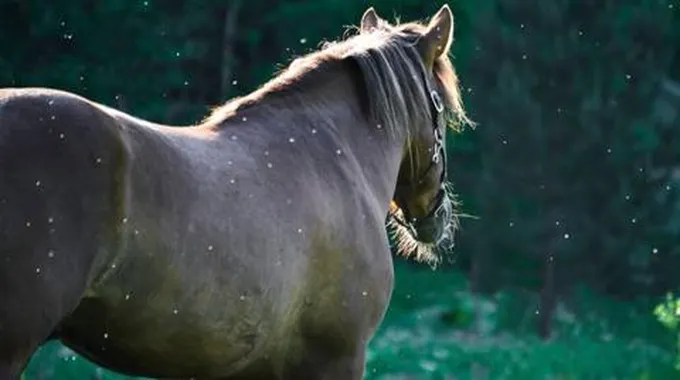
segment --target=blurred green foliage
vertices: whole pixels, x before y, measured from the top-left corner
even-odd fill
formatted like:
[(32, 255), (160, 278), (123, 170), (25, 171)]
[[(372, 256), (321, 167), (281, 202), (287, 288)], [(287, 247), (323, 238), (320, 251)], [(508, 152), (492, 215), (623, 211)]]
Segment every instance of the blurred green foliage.
[[(400, 263), (395, 294), (387, 319), (372, 344), (368, 377), (378, 379), (424, 378), (525, 379), (670, 379), (677, 336), (677, 315), (663, 297), (680, 289), (680, 205), (679, 201), (680, 117), (679, 2), (669, 0), (459, 0), (450, 2), (455, 14), (454, 62), (460, 75), (465, 104), (479, 128), (448, 136), (451, 177), (463, 202), (463, 212), (476, 217), (464, 219), (452, 262), (437, 272)], [(345, 26), (358, 24), (361, 13), (372, 4), (385, 19), (427, 19), (444, 1), (400, 0), (315, 0), (206, 0), (199, 2), (172, 0), (0, 0), (0, 86), (47, 86), (72, 91), (147, 119), (174, 124), (192, 124), (206, 115), (210, 107), (256, 88), (294, 57), (317, 48), (321, 41), (341, 38)], [(50, 345), (37, 354), (27, 372), (27, 379), (119, 378), (86, 362), (59, 345)], [(547, 342), (536, 337), (536, 326), (546, 314), (553, 332)]]

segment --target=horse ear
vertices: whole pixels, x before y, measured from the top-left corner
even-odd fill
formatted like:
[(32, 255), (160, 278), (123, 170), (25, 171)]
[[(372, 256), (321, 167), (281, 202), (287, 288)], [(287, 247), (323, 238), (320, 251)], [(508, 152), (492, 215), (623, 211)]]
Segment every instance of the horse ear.
[(423, 36), (425, 45), (424, 47), (425, 53), (425, 61), (428, 67), (432, 67), (436, 59), (443, 55), (448, 53), (453, 40), (453, 32), (454, 22), (452, 12), (448, 5), (444, 5), (431, 20)]
[(373, 7), (369, 7), (364, 13), (361, 20), (361, 28), (360, 26), (362, 32), (369, 32), (373, 30), (378, 28), (380, 21), (380, 19)]

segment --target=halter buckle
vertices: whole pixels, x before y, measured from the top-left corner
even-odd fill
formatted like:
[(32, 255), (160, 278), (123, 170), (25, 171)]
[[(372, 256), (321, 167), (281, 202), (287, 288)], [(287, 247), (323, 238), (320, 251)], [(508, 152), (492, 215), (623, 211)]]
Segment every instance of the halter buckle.
[(441, 149), (436, 149), (432, 156), (432, 161), (434, 164), (438, 164), (441, 157)]
[(438, 114), (442, 113), (444, 110), (444, 105), (440, 95), (434, 90), (432, 90), (430, 94), (434, 107)]

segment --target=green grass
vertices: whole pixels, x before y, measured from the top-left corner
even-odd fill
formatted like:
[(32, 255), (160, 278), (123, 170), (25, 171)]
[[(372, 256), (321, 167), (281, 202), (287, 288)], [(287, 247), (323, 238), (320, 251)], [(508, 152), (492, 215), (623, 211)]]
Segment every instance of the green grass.
[[(505, 292), (489, 297), (475, 297), (468, 292), (465, 278), (455, 273), (434, 273), (428, 270), (405, 270), (401, 267), (391, 307), (384, 323), (371, 345), (367, 379), (494, 379), (540, 380), (547, 379), (680, 379), (680, 373), (674, 369), (674, 339), (654, 317), (653, 306), (647, 307), (638, 303), (618, 302), (603, 298), (582, 290), (575, 293), (569, 303), (578, 306), (578, 313), (564, 304), (559, 305), (555, 319), (554, 336), (546, 343), (535, 335), (537, 295), (526, 292)], [(427, 292), (422, 284), (427, 284)]]
[[(615, 379), (680, 379), (680, 373), (674, 369), (676, 337), (659, 323), (653, 313), (655, 304), (619, 302), (597, 296), (584, 290), (575, 293), (567, 304), (561, 303), (557, 309), (553, 339), (543, 343), (535, 334), (537, 295), (528, 292), (508, 291), (489, 297), (476, 297), (467, 292), (468, 284), (461, 274), (420, 268), (415, 269), (400, 262), (397, 266), (397, 283), (390, 308), (384, 322), (370, 346), (366, 380), (444, 379), (516, 379), (520, 380)], [(53, 344), (45, 347), (34, 357), (26, 373), (26, 380), (56, 379), (93, 379), (120, 380), (126, 378), (98, 368), (59, 345)]]

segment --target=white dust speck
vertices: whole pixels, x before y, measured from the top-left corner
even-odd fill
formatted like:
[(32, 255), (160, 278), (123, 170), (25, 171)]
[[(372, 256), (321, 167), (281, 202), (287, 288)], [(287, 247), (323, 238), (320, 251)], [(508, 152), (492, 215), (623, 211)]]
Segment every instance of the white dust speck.
[(230, 179), (230, 183), (233, 184), (235, 183), (235, 179)]
[(127, 223), (128, 220), (125, 216), (122, 220), (122, 224), (123, 222), (124, 224)]
[(104, 333), (103, 335), (104, 339), (108, 339), (109, 336), (108, 333)]
[(233, 80), (232, 82), (232, 86), (233, 84), (234, 86), (238, 84), (238, 81), (237, 80)]
[(317, 131), (314, 127), (311, 131), (312, 134), (316, 134), (317, 132)]
[(116, 268), (116, 264), (114, 262), (112, 265), (111, 263), (111, 268), (114, 269)]
[(99, 164), (102, 162), (102, 159), (98, 157), (96, 160), (96, 163)]
[(59, 136), (59, 138), (63, 140), (64, 138), (65, 140), (65, 135), (64, 133), (60, 133)]
[(41, 185), (41, 181), (39, 180), (38, 179), (35, 183), (36, 187), (39, 187)]
[(336, 155), (340, 156), (341, 154), (342, 156), (342, 151), (339, 149), (336, 150)]
[(242, 301), (246, 300), (245, 299), (245, 296), (244, 295), (240, 295), (239, 299)]
[(48, 103), (48, 105), (53, 105), (54, 104), (54, 100), (49, 100)]
[(41, 273), (41, 269), (40, 267), (36, 267), (35, 271), (36, 271), (37, 274)]
[(292, 137), (288, 139), (289, 143), (293, 143), (295, 142), (295, 138)]
[(247, 117), (243, 116), (245, 117), (242, 117), (242, 121), (246, 122), (248, 120)]
[(632, 218), (631, 221), (631, 223), (635, 224), (637, 220), (635, 219), (637, 218)]
[(208, 251), (213, 251), (213, 247), (214, 246), (210, 245), (207, 247)]
[(48, 257), (50, 258), (54, 258), (55, 254), (53, 250), (49, 250), (48, 253)]
[(307, 41), (307, 39), (305, 38), (301, 38), (300, 41), (301, 44), (305, 44)]
[(130, 293), (127, 293), (124, 298), (126, 299), (124, 300), (129, 300), (131, 297)]
[(233, 141), (235, 141), (239, 138), (235, 135), (233, 135), (229, 138)]
[(298, 228), (297, 231), (298, 234), (302, 234), (303, 230), (300, 228)]
[(419, 363), (419, 364), (421, 368), (427, 372), (435, 372), (437, 369), (437, 363), (433, 361), (425, 360), (424, 360)]
[(362, 291), (362, 296), (364, 296), (364, 297), (368, 295), (367, 291)]
[(49, 217), (48, 219), (48, 223), (51, 224), (55, 221), (54, 220), (53, 217)]
[(569, 239), (570, 237), (571, 236), (567, 233), (564, 234), (564, 239)]
[(509, 227), (512, 227), (510, 228), (514, 227), (514, 222), (510, 221), (512, 222), (509, 222)]
[(653, 248), (652, 251), (653, 254), (657, 254), (658, 253), (658, 249), (657, 248)]
[(233, 161), (230, 160), (226, 163), (230, 166), (234, 165), (233, 164)]
[(29, 221), (28, 221), (25, 223), (26, 227), (31, 227), (32, 223)]
[(178, 309), (174, 309), (173, 312), (173, 314), (177, 315), (179, 312), (179, 310)]
[(382, 125), (381, 124), (377, 124), (376, 128), (377, 126), (377, 129), (382, 129)]
[(270, 162), (268, 162), (267, 165), (268, 168), (272, 168), (273, 166), (274, 165)]

